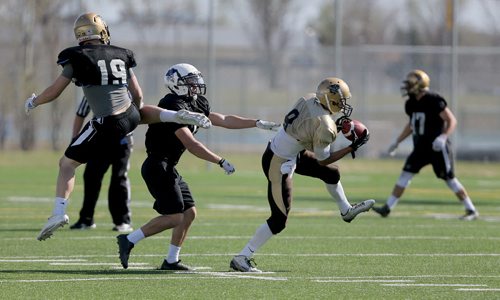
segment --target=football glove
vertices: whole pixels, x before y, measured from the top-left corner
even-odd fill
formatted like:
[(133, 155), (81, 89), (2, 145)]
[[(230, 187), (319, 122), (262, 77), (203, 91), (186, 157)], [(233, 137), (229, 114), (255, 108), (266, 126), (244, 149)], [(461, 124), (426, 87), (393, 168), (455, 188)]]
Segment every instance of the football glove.
[(350, 146), (353, 150), (351, 152), (352, 158), (355, 159), (355, 151), (356, 151), (369, 140), (369, 133), (365, 128), (362, 135), (354, 140)]
[(36, 100), (36, 95), (34, 92), (25, 102), (25, 111), (26, 115), (29, 115), (32, 109), (33, 110), (37, 106), (34, 102), (35, 98)]
[(288, 174), (288, 175), (291, 179), (296, 168), (296, 161), (294, 160), (288, 160), (281, 165), (280, 170), (283, 175)]
[(262, 129), (266, 130), (277, 131), (281, 124), (276, 123), (274, 122), (261, 120), (257, 120), (256, 123), (256, 127)]
[(399, 144), (396, 139), (389, 147), (387, 151), (390, 156), (394, 156), (399, 145)]
[(433, 141), (432, 146), (433, 150), (437, 152), (441, 151), (445, 148), (447, 137), (447, 135), (445, 134), (441, 134)]
[(337, 127), (337, 132), (342, 132), (343, 126), (344, 123), (349, 122), (347, 123), (352, 122), (352, 119), (344, 115), (335, 121), (335, 123)]
[(233, 165), (223, 158), (218, 162), (218, 163), (220, 167), (224, 169), (225, 173), (228, 175), (230, 175), (235, 172), (235, 169)]

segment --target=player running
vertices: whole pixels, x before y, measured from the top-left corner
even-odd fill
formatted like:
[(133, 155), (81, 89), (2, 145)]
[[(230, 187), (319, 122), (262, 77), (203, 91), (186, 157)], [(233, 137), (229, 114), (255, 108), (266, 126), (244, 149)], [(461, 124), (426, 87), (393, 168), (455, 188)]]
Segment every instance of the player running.
[(449, 187), (463, 204), (465, 208), (465, 214), (459, 218), (468, 221), (477, 219), (479, 215), (476, 209), (463, 186), (455, 176), (454, 171), (454, 164), (451, 143), (448, 137), (452, 134), (456, 127), (457, 122), (455, 116), (447, 106), (446, 100), (438, 94), (429, 90), (430, 80), (428, 75), (422, 70), (413, 70), (407, 76), (401, 88), (403, 96), (408, 96), (405, 106), (406, 113), (409, 117), (409, 121), (395, 141), (390, 146), (388, 150), (389, 154), (394, 155), (399, 144), (411, 134), (413, 138), (414, 149), (405, 162), (402, 172), (384, 206), (376, 207), (372, 209), (383, 217), (387, 217), (396, 205), (413, 178), (424, 166), (431, 164), (437, 177), (444, 180)]
[(75, 181), (75, 169), (82, 164), (87, 162), (92, 156), (99, 156), (102, 149), (116, 144), (141, 123), (171, 122), (192, 124), (207, 128), (211, 126), (210, 121), (204, 115), (183, 111), (175, 112), (144, 104), (142, 91), (137, 79), (132, 70), (136, 63), (133, 52), (127, 49), (110, 45), (110, 35), (108, 27), (102, 18), (94, 13), (86, 13), (79, 16), (74, 23), (74, 35), (80, 45), (63, 50), (59, 55), (57, 63), (63, 67), (62, 73), (38, 97), (34, 94), (25, 101), (25, 109), (27, 114), (38, 106), (55, 100), (73, 80), (77, 86), (82, 87), (84, 93), (94, 114), (94, 118), (88, 122), (78, 136), (76, 136), (66, 150), (59, 162), (59, 172), (57, 180), (56, 195), (52, 214), (36, 238), (41, 241), (50, 237), (56, 229), (68, 224), (69, 220), (66, 211), (70, 195), (73, 190)]

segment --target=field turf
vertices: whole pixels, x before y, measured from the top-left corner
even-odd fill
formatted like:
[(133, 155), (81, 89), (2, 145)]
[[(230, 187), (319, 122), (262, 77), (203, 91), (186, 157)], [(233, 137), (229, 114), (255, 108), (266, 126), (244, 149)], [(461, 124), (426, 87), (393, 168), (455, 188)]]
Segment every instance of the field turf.
[[(481, 215), (479, 220), (468, 222), (458, 221), (464, 209), (443, 182), (435, 178), (429, 166), (415, 178), (400, 203), (388, 218), (382, 218), (373, 212), (362, 214), (350, 224), (343, 222), (334, 203), (320, 181), (295, 175), (294, 203), (287, 227), (284, 232), (270, 240), (254, 257), (262, 274), (248, 274), (229, 271), (229, 261), (243, 246), (269, 215), (266, 197), (266, 184), (260, 168), (260, 155), (226, 153), (225, 157), (236, 166), (236, 174), (227, 177), (217, 165), (210, 166), (186, 153), (178, 169), (189, 184), (197, 202), (199, 215), (181, 251), (182, 262), (197, 269), (193, 272), (168, 272), (156, 270), (167, 252), (170, 230), (143, 241), (132, 250), (129, 269), (123, 270), (119, 263), (115, 235), (107, 207), (107, 176), (96, 211), (96, 230), (70, 231), (67, 226), (57, 231), (51, 239), (40, 243), (35, 238), (51, 212), (59, 153), (45, 152), (5, 152), (0, 154), (0, 299), (365, 299), (500, 299), (500, 163), (456, 162), (457, 175), (470, 194)], [(383, 204), (400, 172), (402, 160), (367, 160), (346, 158), (340, 163), (343, 186), (351, 203), (372, 198)], [(139, 149), (134, 151), (131, 167), (133, 224), (136, 228), (157, 214), (152, 208), (152, 200), (140, 176), (140, 168), (145, 152)], [(76, 185), (68, 210), (71, 224), (77, 220), (82, 196), (82, 167), (78, 172)]]

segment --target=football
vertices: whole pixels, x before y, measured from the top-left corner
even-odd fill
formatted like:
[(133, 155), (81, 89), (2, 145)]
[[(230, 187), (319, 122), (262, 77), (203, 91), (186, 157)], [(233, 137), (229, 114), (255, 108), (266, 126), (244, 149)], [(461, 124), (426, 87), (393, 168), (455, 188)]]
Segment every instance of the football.
[(357, 137), (358, 137), (362, 136), (365, 130), (369, 132), (367, 127), (364, 124), (358, 120), (352, 120), (350, 121), (346, 119), (342, 123), (342, 128), (341, 130), (343, 134), (348, 140), (353, 141)]

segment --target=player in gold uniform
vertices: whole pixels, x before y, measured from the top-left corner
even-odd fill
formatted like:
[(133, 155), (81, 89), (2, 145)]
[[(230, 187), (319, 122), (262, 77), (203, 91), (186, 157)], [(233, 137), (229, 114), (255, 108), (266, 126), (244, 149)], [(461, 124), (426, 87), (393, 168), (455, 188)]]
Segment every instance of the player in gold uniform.
[(351, 222), (359, 213), (367, 211), (374, 205), (375, 201), (371, 199), (352, 205), (348, 202), (340, 182), (340, 174), (337, 166), (331, 164), (346, 155), (355, 151), (369, 140), (368, 132), (353, 141), (351, 145), (334, 152), (332, 144), (336, 139), (338, 130), (334, 119), (341, 117), (348, 118), (352, 111), (352, 107), (346, 103), (351, 96), (348, 86), (342, 79), (331, 77), (323, 80), (319, 85), (316, 92), (299, 99), (284, 119), (283, 126), (269, 143), (267, 148), (262, 157), (262, 167), (268, 181), (268, 199), (272, 215), (259, 227), (254, 235), (240, 253), (231, 260), (230, 267), (234, 270), (244, 272), (260, 272), (253, 264), (253, 254), (273, 236), (279, 233), (285, 228), (292, 201), (292, 177), (294, 173), (320, 179), (324, 182), (329, 193), (335, 200), (344, 221)]

